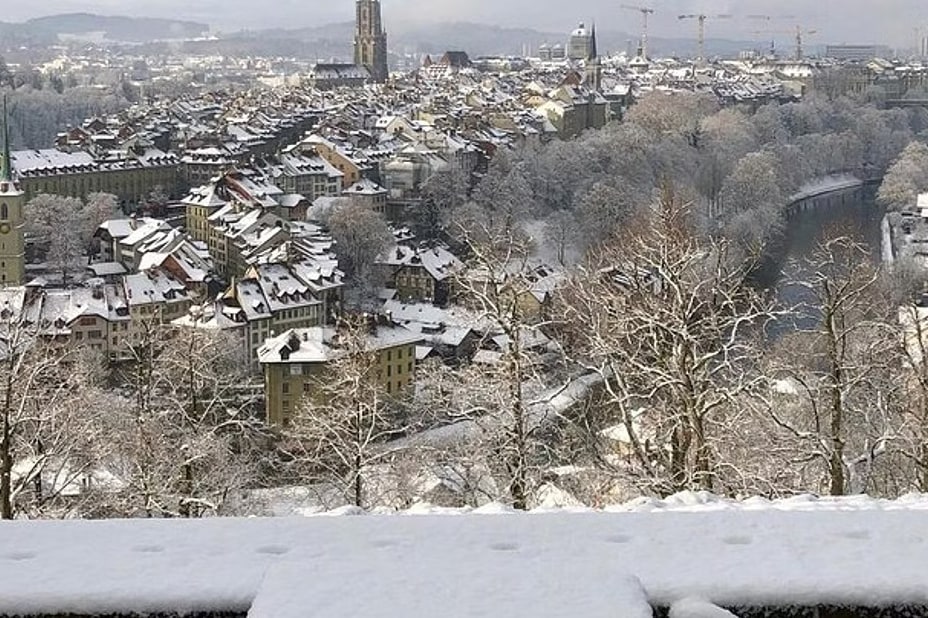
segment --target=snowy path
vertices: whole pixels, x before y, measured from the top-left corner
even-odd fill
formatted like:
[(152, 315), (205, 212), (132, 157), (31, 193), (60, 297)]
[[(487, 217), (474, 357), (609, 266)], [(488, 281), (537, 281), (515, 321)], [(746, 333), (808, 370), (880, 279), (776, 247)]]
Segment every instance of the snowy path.
[(471, 514), (373, 515), (287, 519), (253, 519), (15, 522), (0, 525), (0, 613), (172, 611), (251, 609), (251, 618), (445, 616), (603, 617), (642, 618), (651, 614), (647, 601), (663, 605), (691, 596), (724, 605), (851, 603), (861, 605), (928, 602), (928, 497), (887, 504), (860, 498), (838, 501), (803, 498), (775, 504), (755, 500), (742, 505), (690, 495), (677, 501), (638, 500), (621, 513), (568, 512), (509, 514), (502, 508), (485, 508)]
[(801, 186), (798, 192), (789, 197), (789, 203), (791, 204), (828, 193), (862, 187), (865, 183), (854, 175), (850, 174), (836, 174), (814, 179)]

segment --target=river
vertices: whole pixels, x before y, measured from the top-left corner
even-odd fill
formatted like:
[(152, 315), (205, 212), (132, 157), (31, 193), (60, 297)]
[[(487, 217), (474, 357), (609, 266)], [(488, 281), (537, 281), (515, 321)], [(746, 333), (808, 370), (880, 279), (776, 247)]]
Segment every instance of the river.
[(800, 316), (789, 320), (780, 320), (768, 330), (768, 336), (775, 338), (791, 330), (813, 326), (818, 317), (809, 305), (813, 301), (810, 290), (800, 284), (809, 279), (811, 264), (817, 244), (827, 235), (832, 236), (836, 233), (853, 237), (866, 246), (872, 260), (877, 264), (881, 255), (881, 222), (885, 211), (875, 202), (875, 188), (866, 188), (854, 199), (834, 199), (829, 205), (807, 210), (798, 210), (787, 220), (786, 228), (781, 240), (771, 251), (773, 255), (755, 275), (754, 280), (761, 288), (770, 290), (781, 308), (798, 307)]

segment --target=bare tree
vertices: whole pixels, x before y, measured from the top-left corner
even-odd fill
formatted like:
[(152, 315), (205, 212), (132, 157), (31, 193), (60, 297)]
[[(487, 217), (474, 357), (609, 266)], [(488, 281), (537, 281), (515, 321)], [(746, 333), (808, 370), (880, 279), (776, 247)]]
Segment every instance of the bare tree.
[[(406, 425), (400, 409), (383, 387), (379, 352), (372, 347), (368, 337), (366, 318), (345, 318), (337, 335), (339, 353), (317, 377), (310, 392), (305, 395), (285, 434), (290, 444), (291, 454), (307, 475), (316, 482), (332, 484), (354, 506), (369, 506), (377, 504), (378, 497), (373, 482), (369, 482), (376, 465), (389, 463), (395, 454), (386, 443), (406, 433)], [(301, 343), (296, 339), (293, 343), (297, 347)]]
[(328, 216), (327, 224), (332, 235), (337, 244), (340, 264), (346, 275), (362, 285), (370, 284), (375, 271), (374, 264), (377, 256), (389, 247), (394, 238), (383, 216), (373, 211), (362, 203), (349, 202), (340, 206)]
[(897, 329), (889, 320), (889, 312), (880, 300), (880, 272), (872, 264), (865, 248), (845, 235), (821, 241), (812, 257), (806, 280), (795, 284), (807, 289), (810, 298), (806, 319), (797, 321), (797, 332), (780, 342), (773, 358), (779, 358), (768, 371), (791, 383), (799, 406), (771, 405), (769, 412), (783, 433), (783, 440), (792, 440), (796, 454), (792, 465), (809, 466), (824, 479), (824, 490), (833, 495), (862, 492), (870, 486), (874, 461), (887, 453), (897, 430), (895, 409), (897, 388), (892, 375), (898, 356), (892, 343)]
[(487, 173), (476, 185), (472, 195), (474, 202), (481, 210), (481, 217), (489, 220), (491, 226), (500, 226), (511, 231), (519, 227), (534, 207), (534, 202), (531, 188), (526, 177), (525, 164), (506, 150), (500, 150), (491, 161)]
[(107, 193), (95, 192), (89, 194), (81, 211), (81, 217), (83, 224), (81, 231), (81, 240), (85, 245), (89, 246), (95, 232), (101, 224), (108, 220), (121, 217), (117, 196)]
[[(662, 493), (694, 488), (724, 491), (731, 485), (723, 445), (738, 417), (739, 403), (764, 383), (757, 366), (757, 330), (771, 314), (771, 307), (745, 284), (751, 264), (733, 257), (726, 242), (702, 238), (692, 229), (687, 204), (681, 204), (670, 189), (665, 189), (660, 205), (640, 215), (626, 233), (604, 246), (566, 293), (562, 312), (569, 325), (565, 341), (579, 362), (602, 376), (604, 392), (603, 410), (589, 434), (607, 451), (596, 456), (601, 463), (617, 466), (615, 472), (636, 477), (641, 488)], [(601, 436), (612, 427), (622, 428), (623, 439), (617, 444)]]
[(458, 418), (467, 417), (478, 427), (484, 449), (492, 453), (491, 463), (503, 481), (497, 485), (505, 488), (515, 509), (528, 509), (539, 466), (539, 456), (545, 449), (543, 435), (546, 423), (531, 412), (531, 394), (544, 388), (546, 381), (531, 351), (532, 342), (548, 324), (543, 312), (537, 311), (531, 300), (536, 283), (529, 262), (531, 244), (510, 222), (488, 219), (460, 229), (472, 255), (467, 268), (458, 278), (457, 285), (461, 299), (478, 312), (478, 322), (486, 324), (487, 332), (501, 335), (498, 359), (487, 366), (471, 368), (472, 378), (468, 383), (483, 385), (483, 403), (461, 409), (459, 404), (450, 405)]
[(151, 321), (140, 325), (139, 335), (129, 348), (132, 359), (117, 371), (126, 396), (120, 409), (114, 410), (111, 431), (121, 439), (107, 463), (122, 483), (121, 491), (110, 497), (109, 511), (123, 515), (142, 513), (152, 517), (169, 515), (191, 517), (225, 512), (228, 501), (239, 491), (255, 483), (262, 450), (268, 447), (254, 413), (254, 401), (238, 346), (226, 334), (194, 328), (176, 328)]
[(446, 169), (438, 171), (431, 175), (422, 187), (422, 201), (413, 214), (413, 227), (418, 237), (426, 240), (438, 238), (448, 225), (454, 215), (455, 211), (466, 202), (470, 188), (470, 180), (464, 172), (456, 165), (451, 165)]
[(76, 266), (76, 262), (85, 251), (81, 232), (86, 228), (82, 217), (83, 203), (78, 199), (45, 194), (41, 194), (29, 201), (23, 211), (26, 224), (26, 231), (34, 236), (45, 248), (45, 254), (49, 267), (61, 273), (62, 279), (66, 284), (69, 275)]
[(62, 513), (68, 510), (62, 503), (63, 495), (82, 488), (95, 469), (95, 442), (98, 437), (99, 411), (92, 356), (42, 338), (37, 326), (5, 309), (0, 328), (0, 349), (2, 353), (0, 364), (0, 385), (2, 392), (0, 403), (0, 519), (12, 519), (19, 513)]

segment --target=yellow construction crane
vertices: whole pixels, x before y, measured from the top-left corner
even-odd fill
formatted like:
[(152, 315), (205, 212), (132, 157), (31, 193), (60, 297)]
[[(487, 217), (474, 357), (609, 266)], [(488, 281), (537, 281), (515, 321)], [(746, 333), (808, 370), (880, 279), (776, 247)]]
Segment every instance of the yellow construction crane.
[(640, 44), (642, 52), (641, 53), (644, 58), (648, 58), (648, 24), (650, 15), (654, 14), (655, 10), (649, 7), (645, 7), (622, 4), (621, 8), (640, 12), (642, 16), (642, 28)]
[(729, 19), (734, 16), (730, 14), (723, 14), (711, 16), (703, 14), (685, 14), (677, 16), (679, 20), (686, 20), (693, 19), (697, 21), (698, 25), (697, 39), (698, 47), (698, 61), (705, 61), (705, 22), (709, 19)]

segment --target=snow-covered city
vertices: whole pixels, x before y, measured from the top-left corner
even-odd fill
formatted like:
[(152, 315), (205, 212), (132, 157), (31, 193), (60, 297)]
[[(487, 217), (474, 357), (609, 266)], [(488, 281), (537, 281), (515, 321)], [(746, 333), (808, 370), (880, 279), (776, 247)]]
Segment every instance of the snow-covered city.
[(928, 10), (916, 0), (863, 0), (619, 3), (591, 0), (581, 5), (399, 0), (252, 4), (40, 0), (0, 7), (0, 616), (40, 618), (237, 618), (478, 616), (668, 618), (928, 618), (928, 299)]

